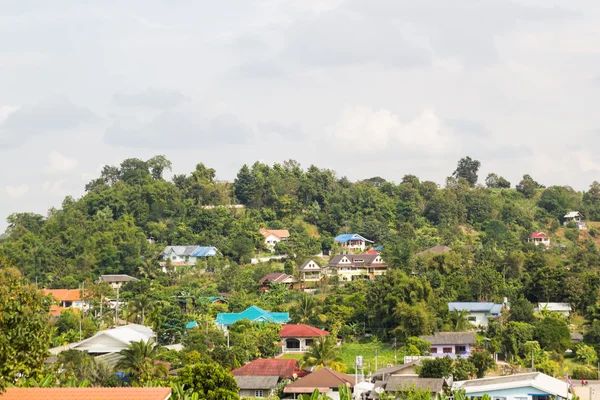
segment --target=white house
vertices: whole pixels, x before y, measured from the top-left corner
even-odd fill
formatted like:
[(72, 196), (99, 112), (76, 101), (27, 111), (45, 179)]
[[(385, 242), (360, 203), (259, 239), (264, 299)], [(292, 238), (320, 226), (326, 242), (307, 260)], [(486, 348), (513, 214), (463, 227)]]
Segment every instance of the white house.
[(562, 224), (566, 225), (571, 221), (575, 222), (576, 225), (578, 229), (586, 229), (586, 225), (583, 219), (583, 215), (580, 212), (576, 211), (571, 211), (564, 216), (564, 223)]
[(563, 399), (570, 399), (572, 396), (569, 392), (567, 383), (539, 372), (528, 373), (486, 378), (463, 381), (457, 381), (453, 383), (452, 390), (464, 390), (467, 397), (472, 398), (480, 398), (485, 394), (489, 395), (492, 399), (503, 400), (540, 400)]
[(301, 281), (308, 282), (320, 281), (324, 274), (324, 269), (320, 267), (318, 263), (317, 263), (312, 259), (307, 259), (299, 268), (299, 272), (301, 277)]
[(385, 274), (388, 268), (388, 266), (383, 260), (379, 254), (343, 254), (341, 255), (337, 255), (332, 258), (327, 266), (330, 272), (338, 275), (340, 281), (351, 281), (355, 279), (368, 279), (373, 280), (376, 276), (380, 276)]
[(569, 316), (572, 310), (572, 306), (568, 303), (538, 303), (538, 308), (537, 306), (536, 311), (545, 311), (559, 313), (565, 317)]
[(100, 282), (108, 282), (114, 290), (119, 289), (123, 286), (122, 285), (130, 281), (138, 281), (138, 279), (130, 276), (122, 274), (116, 275), (101, 275), (99, 279)]
[(460, 311), (467, 310), (468, 314), (468, 319), (471, 324), (477, 327), (487, 327), (488, 321), (501, 316), (503, 306), (507, 304), (506, 298), (504, 304), (497, 304), (490, 302), (450, 302), (448, 305), (450, 311)]
[(265, 237), (265, 243), (268, 248), (273, 249), (276, 245), (278, 243), (282, 241), (287, 241), (290, 235), (289, 230), (274, 230), (262, 228), (258, 231)]
[(367, 239), (358, 234), (342, 234), (334, 237), (334, 242), (339, 244), (343, 247), (348, 249), (359, 250), (364, 251), (368, 243), (373, 243), (373, 241)]
[(532, 232), (529, 238), (528, 237), (528, 242), (532, 242), (535, 246), (542, 245), (546, 247), (550, 247), (550, 239), (548, 235), (546, 233), (542, 232)]
[(209, 246), (200, 246), (197, 245), (193, 246), (166, 246), (162, 253), (163, 261), (160, 266), (163, 266), (163, 272), (167, 272), (164, 267), (169, 259), (172, 266), (177, 267), (175, 266), (192, 265), (196, 265), (196, 261), (210, 257), (217, 256), (219, 253), (215, 247)]
[(282, 350), (284, 353), (291, 352), (304, 352), (308, 350), (313, 343), (318, 337), (326, 336), (330, 333), (318, 328), (303, 324), (285, 324), (281, 329), (279, 334), (282, 341)]
[(155, 335), (151, 328), (142, 325), (134, 324), (129, 324), (98, 332), (93, 336), (82, 341), (65, 345), (50, 349), (49, 352), (55, 355), (66, 350), (73, 349), (87, 352), (93, 354), (116, 353), (127, 348), (131, 342), (138, 342), (142, 340), (146, 342), (150, 340), (155, 340)]

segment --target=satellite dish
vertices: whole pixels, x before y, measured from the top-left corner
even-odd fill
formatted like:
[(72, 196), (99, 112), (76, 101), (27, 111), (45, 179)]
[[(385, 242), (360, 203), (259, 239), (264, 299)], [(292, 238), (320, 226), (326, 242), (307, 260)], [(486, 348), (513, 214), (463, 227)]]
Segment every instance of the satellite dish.
[(391, 364), (387, 364), (387, 368), (390, 368), (394, 366)]

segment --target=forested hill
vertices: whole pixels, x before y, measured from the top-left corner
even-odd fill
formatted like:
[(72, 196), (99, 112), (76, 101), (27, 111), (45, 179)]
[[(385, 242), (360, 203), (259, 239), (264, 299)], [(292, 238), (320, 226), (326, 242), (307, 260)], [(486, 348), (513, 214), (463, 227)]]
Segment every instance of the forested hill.
[[(335, 172), (312, 166), (304, 171), (295, 160), (269, 166), (261, 163), (242, 167), (233, 183), (215, 181), (215, 170), (200, 164), (190, 175), (177, 175), (169, 182), (162, 177), (172, 164), (161, 155), (148, 160), (127, 159), (118, 166), (105, 166), (100, 177), (86, 185), (86, 193), (81, 199), (65, 198), (61, 209), (51, 209), (47, 217), (29, 213), (11, 214), (7, 234), (0, 243), (0, 256), (19, 267), (26, 277), (52, 287), (75, 287), (84, 279), (108, 273), (124, 273), (142, 277), (166, 244), (195, 244), (215, 246), (234, 263), (246, 263), (264, 244), (258, 228), (289, 229), (292, 235), (287, 245), (300, 264), (307, 256), (332, 248), (334, 235), (346, 232), (358, 233), (384, 246), (383, 255), (390, 266), (424, 276), (434, 289), (444, 290), (444, 297), (459, 300), (493, 300), (506, 296), (516, 297), (523, 294), (531, 300), (566, 300), (582, 311), (596, 301), (598, 285), (599, 254), (596, 246), (597, 230), (593, 221), (600, 221), (600, 185), (595, 181), (587, 192), (578, 192), (568, 187), (553, 186), (545, 188), (527, 174), (514, 190), (506, 179), (493, 174), (477, 183), (478, 162), (469, 158), (462, 159), (443, 188), (430, 181), (421, 181), (415, 176), (406, 174), (400, 183), (393, 183), (377, 177), (357, 182), (337, 177)], [(574, 210), (582, 212), (588, 221), (587, 231), (563, 226), (563, 215)], [(533, 231), (544, 231), (550, 235), (553, 246), (545, 251), (526, 242)], [(434, 245), (448, 245), (455, 251), (427, 259), (415, 258), (415, 254)], [(244, 208), (230, 206), (243, 203)]]

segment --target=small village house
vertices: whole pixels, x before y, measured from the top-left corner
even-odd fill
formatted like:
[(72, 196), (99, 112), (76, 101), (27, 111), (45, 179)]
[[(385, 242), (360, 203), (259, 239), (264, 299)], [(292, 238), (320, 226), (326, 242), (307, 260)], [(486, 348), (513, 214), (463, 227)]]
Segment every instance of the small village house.
[(546, 233), (542, 232), (532, 232), (529, 238), (528, 237), (528, 242), (532, 242), (535, 246), (542, 245), (546, 247), (550, 247), (550, 239), (548, 235)]
[(284, 393), (291, 394), (296, 398), (302, 394), (311, 394), (316, 388), (320, 393), (324, 393), (333, 399), (339, 399), (339, 387), (345, 385), (351, 388), (355, 386), (355, 378), (352, 376), (326, 368), (321, 368), (298, 380), (288, 385), (284, 389)]
[(299, 268), (299, 272), (302, 282), (317, 282), (321, 280), (324, 275), (325, 271), (317, 262), (312, 259), (307, 259)]
[(84, 308), (84, 302), (81, 296), (81, 289), (44, 289), (43, 291), (45, 296), (52, 296), (58, 304), (52, 304), (49, 311), (49, 314), (54, 315), (60, 315), (63, 310), (67, 309), (71, 309), (76, 313)]
[(345, 281), (351, 281), (357, 279), (368, 279), (373, 280), (376, 276), (384, 275), (388, 268), (388, 266), (383, 260), (379, 254), (343, 254), (334, 256), (330, 261), (327, 266), (329, 273), (338, 275), (340, 282)]
[(462, 311), (466, 310), (468, 313), (468, 320), (473, 326), (480, 327), (487, 327), (490, 320), (500, 317), (505, 306), (508, 307), (506, 298), (503, 304), (497, 304), (490, 302), (451, 302), (447, 304), (450, 311)]
[(282, 341), (282, 353), (295, 352), (304, 352), (308, 350), (313, 343), (313, 341), (319, 337), (326, 336), (330, 333), (318, 328), (303, 324), (287, 324), (282, 326), (279, 334)]
[(418, 359), (414, 361), (406, 362), (403, 364), (396, 366), (388, 366), (377, 370), (372, 374), (372, 378), (377, 381), (386, 381), (389, 377), (394, 376), (404, 375), (411, 376), (418, 376), (416, 367), (418, 366), (420, 362)]
[(454, 359), (457, 358), (467, 358), (470, 356), (473, 346), (477, 344), (475, 333), (471, 332), (440, 332), (433, 335), (420, 336), (420, 338), (430, 343), (430, 355), (433, 357), (443, 357), (447, 356)]
[(239, 394), (241, 398), (265, 398), (271, 396), (279, 383), (283, 380), (293, 380), (306, 375), (308, 373), (300, 369), (299, 362), (293, 359), (258, 359), (251, 362), (231, 371), (240, 389)]
[(265, 291), (269, 290), (272, 284), (282, 284), (286, 285), (289, 289), (293, 289), (295, 284), (299, 282), (298, 279), (291, 275), (283, 273), (270, 273), (265, 276), (258, 281), (261, 285), (261, 290)]
[(443, 394), (444, 387), (448, 386), (444, 378), (419, 378), (418, 376), (402, 375), (390, 376), (386, 381), (379, 382), (369, 394), (367, 399), (379, 399), (381, 393), (391, 394), (399, 396), (404, 392), (407, 392), (413, 390), (421, 390), (429, 392), (431, 394), (431, 398), (435, 399), (438, 395)]
[(163, 262), (159, 263), (163, 268), (163, 272), (166, 272), (165, 266), (168, 259), (171, 265), (176, 268), (177, 266), (192, 265), (190, 266), (196, 265), (196, 262), (200, 260), (204, 260), (209, 257), (219, 256), (218, 250), (214, 247), (210, 246), (200, 246), (196, 245), (194, 246), (166, 246), (162, 253)]
[(108, 282), (112, 288), (116, 290), (121, 288), (125, 283), (132, 281), (138, 281), (138, 279), (128, 275), (120, 274), (118, 275), (101, 275), (99, 279), (100, 282)]
[(578, 211), (572, 211), (568, 213), (563, 217), (564, 221), (563, 223), (566, 227), (570, 222), (574, 222), (577, 228), (581, 230), (586, 229), (586, 225), (585, 223), (583, 214)]
[(242, 312), (238, 313), (218, 313), (215, 322), (219, 328), (225, 331), (237, 321), (246, 320), (257, 323), (271, 323), (284, 324), (290, 321), (289, 312), (272, 312), (264, 310), (256, 306), (252, 306)]
[(258, 231), (265, 237), (265, 244), (270, 250), (274, 249), (277, 244), (282, 241), (287, 241), (290, 235), (289, 230), (275, 230), (262, 228)]
[(373, 243), (373, 241), (369, 240), (358, 234), (340, 234), (334, 238), (334, 242), (338, 244), (343, 248), (347, 249), (364, 251), (366, 248), (368, 243)]
[(554, 303), (548, 302), (550, 303), (539, 303), (535, 310), (535, 311), (540, 312), (546, 312), (557, 313), (565, 317), (569, 317), (569, 316), (572, 311), (572, 306), (568, 303)]
[(568, 383), (539, 372), (528, 373), (469, 380), (467, 381), (457, 381), (453, 383), (452, 390), (464, 390), (467, 397), (472, 399), (481, 398), (485, 393), (493, 399), (514, 400), (541, 400), (564, 399), (571, 399), (573, 395), (569, 394)]

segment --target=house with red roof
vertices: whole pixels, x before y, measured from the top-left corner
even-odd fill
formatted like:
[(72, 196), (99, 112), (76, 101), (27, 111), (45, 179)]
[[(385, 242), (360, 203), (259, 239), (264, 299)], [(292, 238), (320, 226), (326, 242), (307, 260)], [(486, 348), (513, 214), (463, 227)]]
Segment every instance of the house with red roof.
[(306, 376), (309, 372), (301, 370), (298, 361), (293, 359), (257, 359), (241, 367), (231, 371), (240, 389), (239, 394), (241, 398), (246, 398), (250, 397), (255, 398), (269, 397), (273, 392), (281, 380), (294, 380), (300, 377)]
[(75, 313), (84, 308), (84, 303), (81, 297), (81, 293), (80, 289), (44, 289), (43, 291), (45, 296), (49, 296), (53, 297), (56, 303), (51, 305), (50, 309), (49, 314), (54, 315), (60, 315), (64, 309), (71, 308)]
[(546, 247), (550, 247), (550, 239), (548, 235), (546, 233), (542, 232), (532, 232), (529, 238), (528, 237), (528, 242), (532, 242), (534, 245), (539, 246), (537, 245), (542, 245)]
[(265, 238), (265, 243), (268, 248), (273, 249), (276, 245), (278, 243), (282, 241), (287, 241), (290, 235), (289, 230), (278, 230), (261, 228), (259, 231)]
[(303, 324), (287, 324), (282, 326), (280, 333), (280, 337), (282, 340), (282, 350), (284, 353), (295, 352), (304, 352), (308, 350), (316, 338), (329, 335), (329, 332), (318, 328)]

